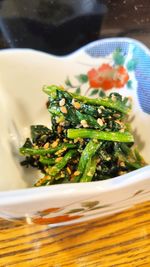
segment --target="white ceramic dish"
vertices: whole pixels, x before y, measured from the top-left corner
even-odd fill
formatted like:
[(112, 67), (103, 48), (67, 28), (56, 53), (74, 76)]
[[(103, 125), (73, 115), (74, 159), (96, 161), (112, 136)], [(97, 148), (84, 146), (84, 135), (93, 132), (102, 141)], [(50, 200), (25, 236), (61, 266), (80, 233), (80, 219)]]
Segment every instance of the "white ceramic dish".
[[(0, 145), (1, 152), (0, 157), (0, 167), (1, 171), (0, 184), (0, 217), (11, 219), (25, 219), (29, 223), (33, 222), (38, 223), (56, 225), (68, 224), (115, 213), (127, 208), (139, 202), (150, 200), (150, 165), (139, 170), (111, 179), (104, 181), (82, 184), (68, 184), (37, 188), (28, 188), (34, 183), (33, 179), (37, 174), (21, 167), (19, 162), (18, 149), (29, 134), (29, 126), (32, 124), (41, 124), (50, 125), (49, 116), (45, 108), (45, 103), (48, 97), (40, 90), (44, 84), (59, 84), (63, 85), (68, 75), (72, 83), (77, 83), (76, 75), (82, 74), (86, 74), (89, 69), (99, 67), (102, 63), (113, 64), (118, 64), (117, 60), (123, 60), (121, 64), (126, 68), (129, 74), (130, 80), (122, 89), (116, 89), (112, 88), (112, 92), (118, 90), (121, 94), (133, 97), (132, 123), (135, 136), (145, 160), (150, 164), (150, 146), (149, 142), (150, 122), (150, 91), (149, 87), (150, 75), (147, 70), (150, 65), (150, 52), (144, 45), (135, 40), (124, 38), (108, 39), (94, 42), (65, 57), (57, 57), (40, 52), (26, 49), (13, 49), (0, 51), (0, 127), (1, 134)], [(115, 62), (112, 53), (119, 48), (121, 49), (119, 57)], [(81, 87), (82, 94), (88, 91), (85, 83)], [(97, 97), (99, 93), (98, 89), (92, 93)]]

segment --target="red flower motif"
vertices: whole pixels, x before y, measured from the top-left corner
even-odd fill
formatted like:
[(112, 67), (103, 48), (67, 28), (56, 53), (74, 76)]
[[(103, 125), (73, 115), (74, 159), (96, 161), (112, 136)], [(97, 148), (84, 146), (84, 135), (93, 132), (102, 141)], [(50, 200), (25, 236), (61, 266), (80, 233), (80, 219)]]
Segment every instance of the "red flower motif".
[(39, 217), (33, 218), (32, 220), (34, 223), (43, 225), (48, 224), (52, 224), (65, 222), (81, 218), (83, 216), (81, 215), (74, 215), (70, 216), (66, 214), (65, 215), (61, 215), (54, 217), (49, 218)]
[(40, 211), (39, 213), (43, 215), (45, 214), (54, 213), (60, 210), (62, 208), (57, 207), (55, 208), (50, 208)]
[(123, 66), (117, 66), (113, 67), (108, 64), (103, 64), (97, 69), (92, 69), (87, 73), (90, 85), (90, 87), (95, 88), (101, 88), (105, 90), (108, 90), (114, 88), (112, 87), (121, 88), (128, 82), (129, 79), (129, 76), (126, 70)]

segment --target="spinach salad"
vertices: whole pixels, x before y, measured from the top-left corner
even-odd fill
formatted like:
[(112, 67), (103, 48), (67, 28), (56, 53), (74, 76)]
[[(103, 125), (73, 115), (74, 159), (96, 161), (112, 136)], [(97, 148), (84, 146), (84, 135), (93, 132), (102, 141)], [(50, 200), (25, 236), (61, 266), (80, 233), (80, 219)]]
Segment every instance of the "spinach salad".
[(127, 119), (131, 106), (129, 98), (123, 98), (119, 93), (112, 93), (108, 96), (101, 97), (96, 99), (83, 96), (65, 90), (61, 87), (53, 85), (51, 86), (46, 86), (42, 89), (48, 96), (47, 109), (51, 116), (51, 127), (49, 128), (43, 125), (31, 125), (31, 138), (27, 138), (24, 145), (20, 149), (20, 153), (26, 158), (20, 163), (25, 167), (31, 166), (41, 171), (44, 176), (36, 182), (34, 186), (40, 186), (65, 183), (84, 182), (99, 181), (115, 177), (143, 167), (145, 163), (134, 144), (134, 138), (131, 132), (130, 126)]

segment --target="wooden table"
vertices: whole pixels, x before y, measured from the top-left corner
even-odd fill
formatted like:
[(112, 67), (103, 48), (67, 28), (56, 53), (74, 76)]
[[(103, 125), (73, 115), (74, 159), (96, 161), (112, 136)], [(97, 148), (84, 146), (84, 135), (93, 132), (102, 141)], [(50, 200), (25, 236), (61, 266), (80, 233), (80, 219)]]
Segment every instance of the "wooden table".
[(150, 266), (150, 202), (146, 202), (119, 214), (101, 219), (89, 221), (84, 223), (64, 227), (52, 228), (48, 226), (32, 225), (24, 225), (19, 222), (11, 222), (0, 219), (0, 267), (6, 267), (10, 266), (15, 267), (36, 267), (40, 266), (47, 267), (112, 267), (135, 267), (139, 266), (143, 267)]

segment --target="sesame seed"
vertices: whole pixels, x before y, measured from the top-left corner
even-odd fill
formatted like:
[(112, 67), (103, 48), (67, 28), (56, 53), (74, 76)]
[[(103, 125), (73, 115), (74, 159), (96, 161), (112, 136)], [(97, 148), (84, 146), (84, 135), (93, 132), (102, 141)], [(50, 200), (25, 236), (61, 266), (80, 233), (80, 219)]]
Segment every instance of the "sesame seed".
[(67, 113), (67, 108), (64, 106), (63, 105), (60, 109), (62, 113), (68, 114)]
[(67, 167), (67, 170), (70, 175), (71, 173), (71, 171), (69, 167)]
[(61, 161), (62, 157), (59, 157), (54, 161), (57, 162)]
[(64, 147), (64, 148), (61, 149), (56, 152), (55, 155), (59, 155), (63, 153), (63, 152), (67, 150), (68, 149)]
[(83, 127), (85, 128), (89, 127), (86, 120), (81, 120), (80, 122)]
[(100, 106), (101, 111), (102, 110), (105, 110), (105, 107), (104, 106)]
[(78, 176), (80, 173), (80, 171), (75, 171), (74, 174), (74, 176)]
[(64, 106), (66, 101), (65, 102), (65, 98), (63, 98), (59, 101), (59, 105), (60, 107)]
[(121, 160), (120, 165), (121, 167), (125, 167), (125, 163), (122, 161)]
[(102, 119), (98, 118), (97, 121), (97, 123), (101, 126), (103, 126), (104, 123), (103, 123)]
[(115, 122), (121, 126), (122, 126), (122, 122), (119, 120), (115, 120)]
[(102, 112), (102, 110), (100, 109), (98, 109), (98, 113), (101, 114)]
[(48, 149), (50, 144), (49, 143), (50, 142), (45, 143), (44, 148), (44, 149)]
[(62, 127), (60, 126), (58, 126), (57, 129), (58, 134), (62, 132)]
[(74, 102), (73, 105), (75, 108), (76, 109), (80, 109), (81, 105), (79, 102)]
[(51, 145), (53, 149), (54, 148), (57, 147), (58, 143), (58, 141), (54, 141)]
[(49, 172), (49, 168), (45, 168), (45, 172), (48, 173)]
[(61, 126), (65, 126), (65, 122), (60, 122), (59, 125)]

